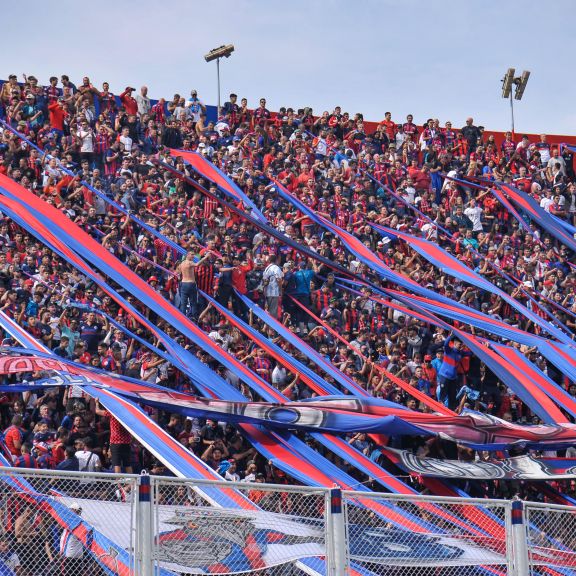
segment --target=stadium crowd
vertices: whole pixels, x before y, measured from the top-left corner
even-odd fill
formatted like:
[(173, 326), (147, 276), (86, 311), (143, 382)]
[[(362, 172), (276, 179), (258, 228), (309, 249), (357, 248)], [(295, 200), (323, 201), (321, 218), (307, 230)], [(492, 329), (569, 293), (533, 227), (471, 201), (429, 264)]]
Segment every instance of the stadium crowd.
[[(220, 197), (220, 191), (168, 151), (172, 148), (199, 152), (232, 178), (280, 232), (359, 275), (382, 283), (333, 236), (277, 195), (270, 178), (277, 179), (302, 201), (360, 239), (392, 269), (445, 296), (527, 331), (539, 330), (499, 296), (474, 288), (436, 269), (404, 243), (376, 234), (370, 222), (429, 238), (529, 307), (528, 293), (542, 306), (533, 310), (545, 317), (549, 310), (573, 332), (576, 327), (575, 273), (567, 250), (533, 224), (533, 234), (526, 233), (515, 218), (487, 192), (451, 179), (462, 177), (506, 180), (533, 197), (550, 213), (576, 225), (576, 185), (571, 151), (550, 146), (544, 134), (536, 141), (508, 135), (500, 145), (469, 117), (462, 129), (436, 119), (393, 119), (388, 111), (373, 133), (366, 132), (362, 114), (349, 115), (338, 106), (315, 117), (311, 108), (269, 111), (263, 98), (254, 109), (231, 93), (216, 122), (207, 121), (206, 107), (196, 90), (152, 103), (144, 86), (137, 90), (128, 85), (117, 98), (106, 82), (98, 89), (87, 76), (76, 85), (65, 75), (41, 86), (37, 78), (10, 76), (0, 89), (0, 118), (43, 150), (39, 153), (7, 128), (0, 128), (0, 171), (62, 211), (188, 315), (220, 345), (293, 400), (314, 396), (298, 375), (269, 356), (225, 320), (199, 293), (206, 293), (276, 341), (285, 351), (313, 367), (306, 355), (277, 337), (244, 306), (236, 290), (263, 307), (376, 397), (392, 400), (415, 410), (428, 411), (386, 376), (388, 372), (458, 411), (467, 406), (519, 423), (538, 423), (538, 418), (475, 356), (447, 332), (373, 301), (368, 289), (355, 293), (342, 286), (333, 271), (264, 233), (157, 164), (156, 160), (174, 165)], [(98, 314), (103, 312), (148, 341), (159, 344), (97, 287), (7, 217), (0, 222), (0, 308), (56, 354), (95, 367), (185, 391), (194, 391), (179, 371)], [(8, 393), (0, 398), (0, 413), (5, 445), (17, 466), (65, 469), (169, 472), (148, 454), (113, 417), (78, 388), (37, 393)], [(154, 415), (167, 431), (230, 480), (290, 482), (285, 474), (261, 458), (234, 426), (162, 413)], [(392, 444), (424, 455), (467, 460), (485, 456), (440, 439), (405, 438)], [(126, 298), (161, 328), (252, 399), (259, 399), (240, 379), (189, 342), (129, 294)], [(467, 482), (467, 489), (475, 495), (539, 497), (528, 482)], [(86, 181), (188, 251), (185, 258), (83, 185)], [(576, 395), (576, 383), (569, 381), (534, 349), (518, 346), (525, 355), (572, 395)], [(349, 443), (370, 456), (377, 448), (365, 434), (350, 435)], [(324, 454), (363, 482), (379, 486), (330, 453)], [(306, 441), (321, 452), (326, 452), (306, 435)], [(568, 483), (562, 490), (575, 494), (576, 488)]]

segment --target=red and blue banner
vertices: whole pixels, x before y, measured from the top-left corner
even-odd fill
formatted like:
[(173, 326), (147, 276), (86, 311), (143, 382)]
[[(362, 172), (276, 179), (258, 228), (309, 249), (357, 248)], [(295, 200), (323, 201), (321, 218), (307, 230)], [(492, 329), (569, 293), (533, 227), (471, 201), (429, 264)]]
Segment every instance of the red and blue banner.
[(516, 205), (519, 210), (567, 247), (576, 253), (576, 241), (573, 235), (566, 230), (564, 226), (559, 225), (552, 215), (545, 210), (529, 195), (522, 192), (510, 184), (496, 183), (500, 190)]
[(250, 209), (251, 213), (262, 223), (266, 223), (267, 220), (254, 203), (244, 192), (239, 186), (218, 168), (197, 152), (177, 149), (170, 149), (170, 152), (173, 157), (180, 157), (198, 173), (206, 178), (213, 183), (229, 197), (243, 204), (246, 208)]
[(406, 243), (429, 262), (447, 274), (486, 291), (497, 295), (514, 308), (524, 317), (550, 334), (564, 341), (569, 341), (570, 337), (519, 302), (509, 294), (469, 268), (459, 260), (434, 243), (419, 237), (394, 230), (375, 224), (370, 225), (383, 235), (400, 239)]

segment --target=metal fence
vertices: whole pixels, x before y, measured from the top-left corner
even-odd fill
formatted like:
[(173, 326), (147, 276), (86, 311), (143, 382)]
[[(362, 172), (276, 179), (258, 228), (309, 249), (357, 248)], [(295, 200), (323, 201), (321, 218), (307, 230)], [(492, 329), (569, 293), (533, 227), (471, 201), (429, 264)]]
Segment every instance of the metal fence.
[(532, 574), (537, 574), (549, 569), (556, 570), (552, 573), (571, 574), (576, 574), (576, 508), (532, 503), (526, 506), (527, 548), (530, 569)]
[(488, 568), (499, 574), (514, 574), (511, 550), (512, 546), (511, 533), (508, 529), (510, 503), (505, 501), (471, 500), (417, 496), (408, 498), (387, 494), (359, 494), (355, 492), (345, 492), (345, 520), (349, 560), (360, 564), (379, 574), (402, 574), (407, 576), (436, 575), (449, 576), (479, 574), (481, 570)]
[(53, 472), (0, 468), (0, 501), (2, 517), (0, 536), (0, 575), (32, 576), (49, 575), (92, 576), (171, 576), (189, 574), (254, 574), (270, 576), (326, 575), (429, 576), (465, 576), (492, 574), (503, 576), (576, 575), (576, 508), (507, 501), (395, 495), (255, 483), (231, 483), (144, 476)]

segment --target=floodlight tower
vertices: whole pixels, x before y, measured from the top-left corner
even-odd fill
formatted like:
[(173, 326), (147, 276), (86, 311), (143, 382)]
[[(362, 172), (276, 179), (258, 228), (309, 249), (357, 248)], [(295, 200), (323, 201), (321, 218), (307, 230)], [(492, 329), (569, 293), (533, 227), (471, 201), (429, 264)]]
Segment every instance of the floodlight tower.
[(220, 70), (219, 63), (221, 58), (224, 57), (228, 58), (235, 50), (234, 45), (230, 44), (228, 45), (223, 45), (217, 48), (211, 50), (209, 53), (204, 56), (206, 62), (210, 62), (216, 59), (217, 67), (217, 86), (218, 100), (217, 113), (218, 119), (220, 116), (220, 109), (221, 105), (220, 92)]
[(527, 84), (530, 75), (530, 71), (524, 71), (521, 76), (515, 77), (515, 68), (509, 68), (505, 76), (502, 80), (502, 98), (509, 98), (511, 111), (511, 125), (512, 133), (514, 133), (514, 119), (513, 96), (512, 91), (514, 86), (514, 99), (521, 100)]

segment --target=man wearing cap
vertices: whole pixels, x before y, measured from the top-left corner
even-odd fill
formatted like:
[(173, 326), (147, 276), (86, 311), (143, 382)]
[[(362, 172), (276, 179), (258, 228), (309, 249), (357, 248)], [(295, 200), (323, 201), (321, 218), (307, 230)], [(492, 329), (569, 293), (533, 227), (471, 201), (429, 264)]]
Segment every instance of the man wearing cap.
[(191, 96), (186, 103), (186, 107), (190, 116), (195, 124), (200, 120), (201, 113), (206, 114), (206, 107), (202, 101), (198, 98), (197, 94), (197, 90), (193, 89), (191, 92)]
[(123, 105), (125, 110), (128, 115), (137, 115), (138, 111), (138, 104), (136, 100), (131, 94), (136, 90), (131, 87), (126, 87), (123, 93), (119, 97)]
[[(63, 576), (79, 576), (84, 574), (84, 546), (80, 540), (74, 535), (72, 531), (66, 528), (62, 533), (60, 538), (59, 551), (62, 561), (61, 567)], [(74, 502), (69, 506), (69, 510), (73, 513), (80, 516), (82, 513), (82, 508), (79, 503)]]
[(41, 126), (43, 123), (43, 115), (42, 108), (36, 103), (36, 99), (34, 95), (30, 92), (26, 94), (25, 103), (22, 107), (22, 113), (24, 118), (29, 124), (31, 128), (35, 128)]

